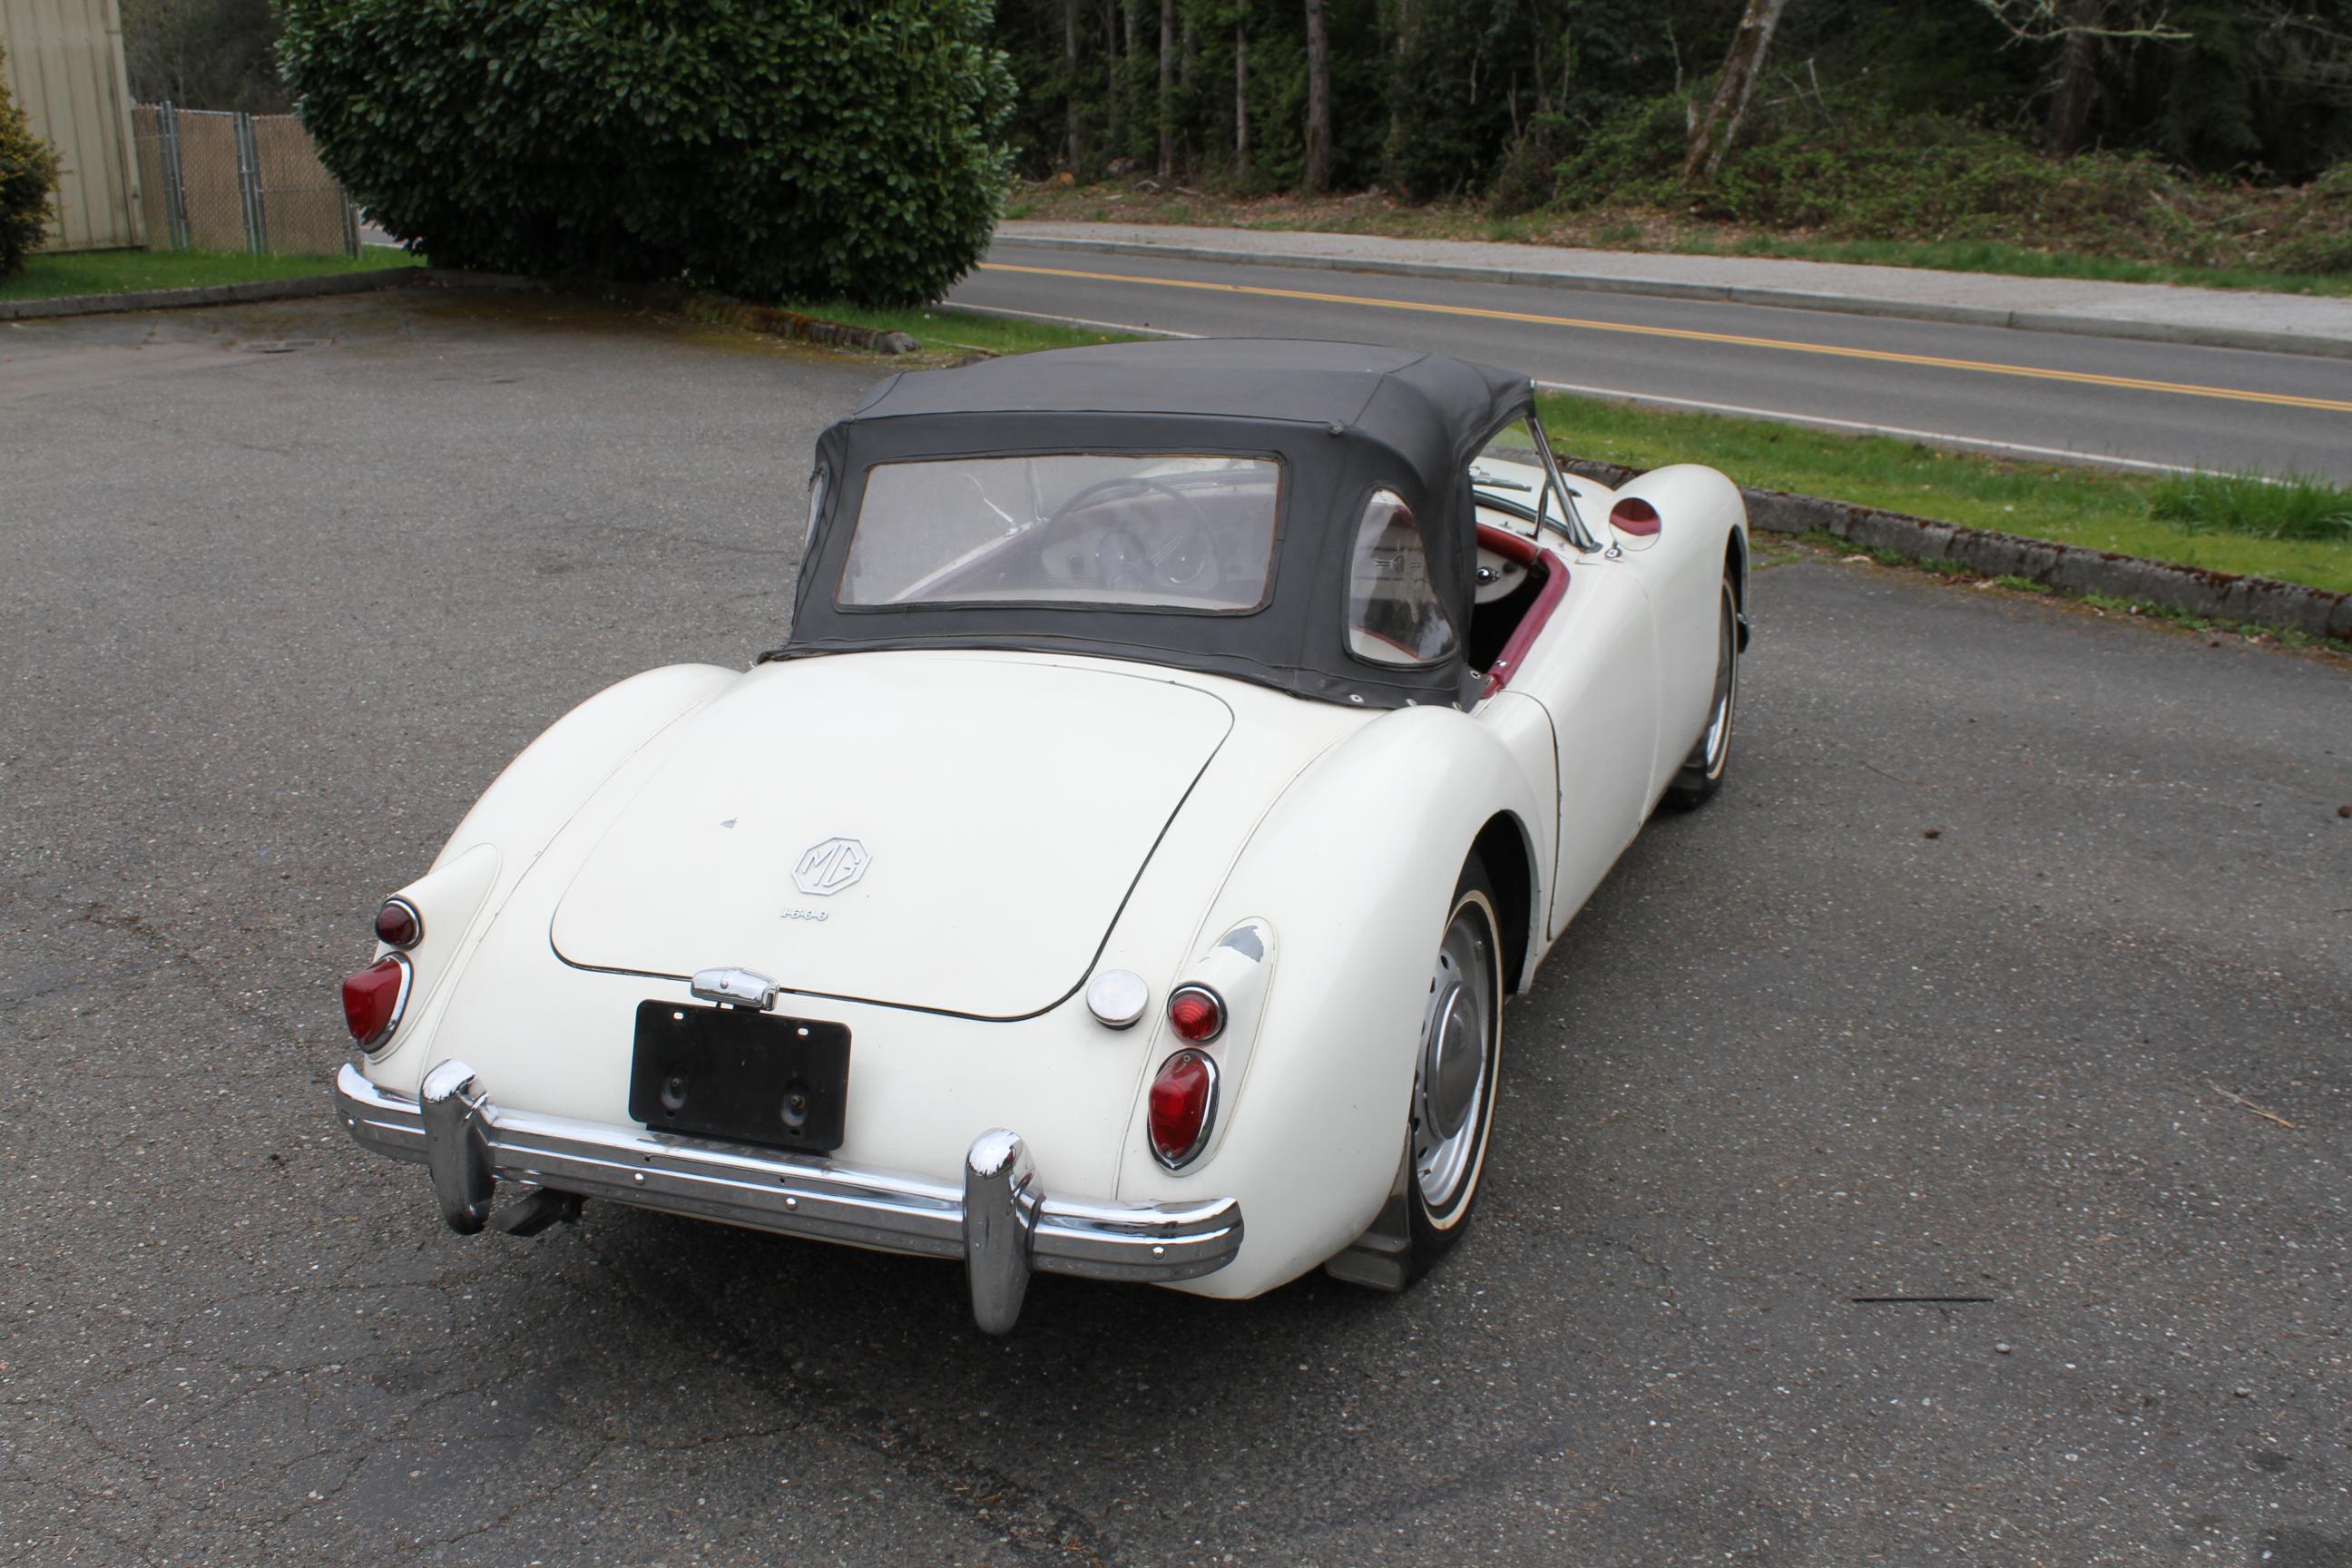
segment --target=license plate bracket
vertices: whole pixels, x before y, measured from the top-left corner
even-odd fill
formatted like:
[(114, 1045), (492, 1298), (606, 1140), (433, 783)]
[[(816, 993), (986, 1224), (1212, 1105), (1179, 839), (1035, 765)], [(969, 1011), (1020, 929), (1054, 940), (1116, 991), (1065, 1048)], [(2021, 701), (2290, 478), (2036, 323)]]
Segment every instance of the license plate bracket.
[(846, 1026), (736, 1008), (646, 1000), (637, 1009), (629, 1100), (629, 1113), (650, 1130), (812, 1152), (831, 1152), (844, 1139), (851, 1035)]

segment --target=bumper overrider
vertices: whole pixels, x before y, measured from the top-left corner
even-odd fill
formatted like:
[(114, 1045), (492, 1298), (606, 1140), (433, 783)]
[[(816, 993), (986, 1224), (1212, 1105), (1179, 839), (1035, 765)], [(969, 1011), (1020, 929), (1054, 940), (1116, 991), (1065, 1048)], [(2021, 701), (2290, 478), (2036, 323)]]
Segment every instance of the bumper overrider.
[(499, 1182), (518, 1184), (526, 1201), (597, 1197), (782, 1234), (965, 1261), (976, 1324), (990, 1333), (1013, 1328), (1034, 1269), (1099, 1279), (1169, 1283), (1211, 1274), (1235, 1258), (1244, 1235), (1239, 1200), (1217, 1197), (1180, 1204), (1122, 1204), (1058, 1198), (1042, 1193), (1023, 1139), (1002, 1128), (982, 1133), (967, 1151), (961, 1188), (903, 1172), (859, 1169), (820, 1155), (759, 1150), (495, 1107), (471, 1068), (452, 1059), (427, 1072), (415, 1099), (380, 1088), (352, 1065), (342, 1067), (333, 1090), (338, 1114), (362, 1147), (428, 1166), (441, 1215), (454, 1230), (471, 1235), (488, 1225)]

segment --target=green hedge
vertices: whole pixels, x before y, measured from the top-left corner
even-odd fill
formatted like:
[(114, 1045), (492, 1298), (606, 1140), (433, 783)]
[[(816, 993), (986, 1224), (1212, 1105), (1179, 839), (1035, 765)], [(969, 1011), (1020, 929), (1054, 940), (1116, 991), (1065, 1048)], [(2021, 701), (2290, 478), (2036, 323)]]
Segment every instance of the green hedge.
[(687, 281), (751, 298), (840, 297), (879, 305), (936, 299), (972, 265), (989, 243), (1008, 168), (998, 139), (1013, 91), (1001, 55), (985, 47), (988, 0), (285, 0), (281, 68), (327, 163), (378, 223), (440, 264), (541, 276)]
[[(14, 103), (6, 89), (5, 68), (0, 69), (0, 278), (19, 270), (27, 254), (42, 241), (51, 211), (51, 199), (59, 174), (59, 159), (54, 148), (33, 134), (24, 110)], [(5, 67), (5, 47), (0, 45), (0, 68)]]

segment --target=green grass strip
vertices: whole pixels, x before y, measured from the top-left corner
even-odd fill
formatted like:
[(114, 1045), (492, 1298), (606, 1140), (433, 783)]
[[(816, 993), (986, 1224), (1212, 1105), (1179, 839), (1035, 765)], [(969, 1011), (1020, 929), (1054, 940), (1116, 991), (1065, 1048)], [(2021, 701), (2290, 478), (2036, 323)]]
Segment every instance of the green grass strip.
[[(1644, 469), (1675, 462), (1696, 462), (1717, 468), (1743, 485), (1831, 499), (2022, 536), (2352, 593), (2352, 537), (2263, 537), (2200, 522), (2177, 523), (2157, 514), (2158, 497), (2176, 490), (2184, 481), (2063, 464), (2032, 464), (1946, 451), (1893, 438), (1843, 435), (1739, 417), (1650, 408), (1557, 393), (1539, 398), (1547, 427), (1561, 451)], [(2352, 510), (2352, 495), (2314, 480), (2273, 482), (2249, 476), (2227, 480), (2235, 494), (2250, 489), (2269, 504)]]
[(55, 254), (35, 253), (19, 271), (0, 280), (0, 300), (109, 294), (296, 279), (425, 264), (422, 258), (393, 247), (364, 247), (358, 259), (336, 256), (258, 256), (237, 252), (126, 250)]
[(2352, 494), (2318, 479), (2293, 475), (2273, 479), (2247, 475), (2194, 474), (2158, 481), (2150, 499), (2152, 515), (2191, 534), (2219, 531), (2270, 540), (2352, 542)]

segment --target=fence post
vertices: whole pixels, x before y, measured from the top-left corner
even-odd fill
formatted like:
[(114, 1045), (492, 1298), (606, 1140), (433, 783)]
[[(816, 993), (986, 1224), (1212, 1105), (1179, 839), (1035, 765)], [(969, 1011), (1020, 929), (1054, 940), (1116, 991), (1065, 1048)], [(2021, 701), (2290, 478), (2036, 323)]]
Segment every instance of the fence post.
[(249, 248), (254, 255), (265, 254), (267, 249), (266, 216), (257, 148), (251, 116), (239, 111), (233, 119), (233, 133), (238, 163), (238, 176)]
[(160, 159), (166, 185), (165, 197), (167, 226), (173, 248), (188, 248), (190, 235), (175, 105), (167, 100), (159, 106), (158, 122)]

